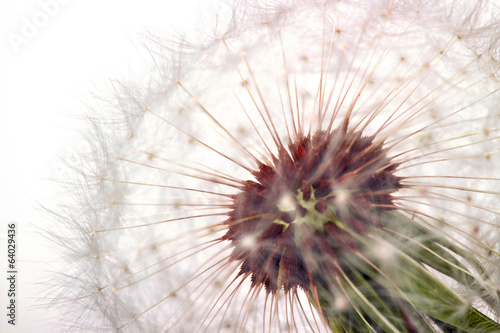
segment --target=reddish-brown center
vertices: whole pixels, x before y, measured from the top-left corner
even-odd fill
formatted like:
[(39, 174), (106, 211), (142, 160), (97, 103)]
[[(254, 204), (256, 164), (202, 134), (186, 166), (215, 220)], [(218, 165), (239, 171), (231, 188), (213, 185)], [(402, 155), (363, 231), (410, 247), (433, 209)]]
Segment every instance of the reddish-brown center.
[(381, 142), (374, 142), (373, 137), (362, 137), (361, 133), (338, 129), (331, 132), (319, 131), (313, 135), (300, 136), (286, 148), (280, 147), (277, 158), (273, 156), (272, 165), (259, 164), (259, 169), (253, 172), (255, 180), (245, 181), (240, 192), (233, 196), (233, 205), (226, 223), (229, 229), (222, 239), (230, 241), (234, 247), (230, 260), (241, 262), (240, 275), (251, 277), (253, 287), (263, 284), (268, 292), (274, 293), (281, 288), (287, 291), (299, 287), (307, 290), (320, 279), (321, 274), (336, 275), (335, 263), (340, 251), (351, 251), (357, 246), (352, 234), (365, 235), (368, 228), (382, 225), (377, 210), (394, 208), (391, 194), (401, 188), (400, 180), (394, 173), (398, 165), (389, 159)]

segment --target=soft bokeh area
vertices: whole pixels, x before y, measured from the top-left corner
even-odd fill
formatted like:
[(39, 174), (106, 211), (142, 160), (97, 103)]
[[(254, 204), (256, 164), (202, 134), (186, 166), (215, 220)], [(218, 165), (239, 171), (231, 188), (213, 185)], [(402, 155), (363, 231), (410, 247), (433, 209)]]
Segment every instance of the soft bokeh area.
[[(0, 332), (52, 332), (57, 326), (58, 314), (51, 310), (46, 310), (36, 291), (49, 287), (40, 283), (47, 262), (52, 260), (51, 253), (37, 229), (46, 228), (51, 219), (38, 205), (51, 206), (57, 199), (51, 178), (64, 178), (65, 170), (57, 155), (70, 155), (86, 149), (75, 130), (82, 127), (79, 117), (84, 111), (91, 98), (90, 92), (102, 92), (109, 88), (109, 78), (140, 80), (147, 54), (141, 47), (140, 33), (158, 29), (163, 30), (188, 24), (193, 13), (192, 1), (175, 2), (145, 1), (121, 1), (35, 0), (21, 1), (5, 0), (0, 3), (0, 259), (0, 303), (2, 310), (0, 325)], [(16, 327), (8, 325), (5, 310), (8, 301), (6, 273), (7, 269), (7, 226), (9, 222), (17, 222), (17, 268)]]

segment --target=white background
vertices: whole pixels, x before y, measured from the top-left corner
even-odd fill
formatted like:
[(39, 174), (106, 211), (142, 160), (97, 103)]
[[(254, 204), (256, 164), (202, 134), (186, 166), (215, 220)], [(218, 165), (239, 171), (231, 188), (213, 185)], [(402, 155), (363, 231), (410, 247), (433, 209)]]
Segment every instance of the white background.
[[(85, 111), (85, 101), (89, 99), (90, 92), (105, 89), (107, 80), (114, 78), (124, 79), (144, 64), (139, 35), (147, 30), (189, 27), (197, 13), (193, 6), (193, 1), (153, 1), (39, 0), (1, 0), (0, 6), (0, 332), (49, 332), (54, 331), (47, 319), (57, 322), (60, 315), (51, 309), (46, 309), (36, 291), (45, 288), (40, 282), (40, 277), (46, 262), (51, 260), (50, 251), (41, 245), (41, 236), (36, 229), (46, 227), (51, 218), (38, 208), (40, 204), (50, 206), (58, 199), (53, 193), (53, 184), (46, 179), (65, 175), (58, 162), (58, 155), (83, 149), (75, 128), (79, 128), (77, 116)], [(17, 308), (16, 326), (7, 325), (7, 251), (6, 240), (7, 224), (13, 221), (17, 222), (18, 261)]]

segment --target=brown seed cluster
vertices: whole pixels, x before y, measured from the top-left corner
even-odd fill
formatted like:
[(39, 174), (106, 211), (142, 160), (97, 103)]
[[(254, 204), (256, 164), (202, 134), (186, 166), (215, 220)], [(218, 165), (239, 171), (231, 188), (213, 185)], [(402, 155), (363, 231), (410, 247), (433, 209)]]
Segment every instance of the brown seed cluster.
[(361, 133), (340, 128), (330, 132), (319, 131), (312, 135), (301, 135), (286, 148), (282, 146), (278, 149), (278, 156), (273, 156), (272, 166), (260, 162), (259, 169), (253, 172), (255, 179), (244, 182), (240, 192), (233, 196), (233, 206), (225, 223), (230, 227), (222, 239), (231, 241), (234, 248), (230, 259), (241, 262), (240, 275), (246, 277), (251, 275), (252, 287), (264, 285), (268, 292), (273, 293), (282, 288), (287, 291), (300, 287), (307, 291), (322, 276), (332, 276), (336, 274), (335, 262), (340, 251), (352, 251), (357, 245), (352, 233), (363, 235), (370, 226), (382, 226), (376, 210), (393, 208), (391, 194), (401, 188), (400, 180), (394, 173), (398, 165), (389, 158), (381, 142), (374, 142), (373, 137), (363, 137)]

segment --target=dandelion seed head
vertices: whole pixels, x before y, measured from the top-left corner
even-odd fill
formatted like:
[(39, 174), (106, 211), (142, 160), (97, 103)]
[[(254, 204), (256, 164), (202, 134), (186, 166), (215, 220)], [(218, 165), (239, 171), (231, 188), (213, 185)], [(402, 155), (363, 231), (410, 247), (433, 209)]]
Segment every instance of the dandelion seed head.
[[(440, 312), (439, 307), (423, 306), (430, 296), (464, 289), (447, 308), (462, 315), (478, 304), (499, 317), (498, 278), (499, 228), (499, 173), (500, 119), (498, 112), (498, 46), (490, 35), (498, 31), (498, 18), (481, 15), (492, 3), (480, 0), (474, 4), (431, 1), (271, 1), (254, 3), (236, 2), (220, 12), (212, 27), (208, 15), (200, 35), (175, 38), (148, 37), (148, 49), (154, 59), (152, 77), (142, 89), (129, 84), (117, 87), (107, 106), (96, 106), (89, 137), (92, 148), (75, 168), (78, 177), (77, 204), (60, 217), (68, 231), (62, 241), (72, 264), (66, 275), (78, 278), (66, 283), (63, 295), (85, 314), (82, 330), (148, 331), (335, 331), (334, 323), (347, 318), (350, 331), (411, 331), (412, 324), (422, 331), (442, 331), (437, 320), (423, 310)], [(427, 293), (407, 287), (433, 280), (437, 287)], [(466, 254), (477, 256), (477, 263)]]

